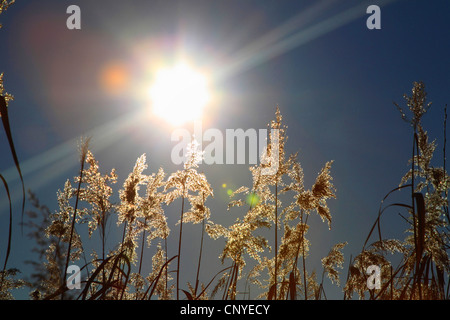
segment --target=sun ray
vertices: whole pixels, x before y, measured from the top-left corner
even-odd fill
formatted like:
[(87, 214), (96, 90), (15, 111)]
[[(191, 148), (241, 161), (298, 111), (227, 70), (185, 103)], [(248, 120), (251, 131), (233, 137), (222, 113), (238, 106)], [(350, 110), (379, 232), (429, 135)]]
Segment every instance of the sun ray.
[[(323, 1), (301, 12), (278, 27), (257, 39), (244, 48), (236, 54), (234, 60), (216, 73), (216, 79), (222, 79), (231, 77), (251, 69), (281, 55), (337, 29), (365, 15), (367, 6), (371, 4), (369, 0), (339, 12), (312, 25), (305, 26), (311, 21), (323, 15), (324, 11), (329, 10), (333, 4), (340, 3), (335, 1)], [(379, 1), (378, 5), (386, 5), (399, 0), (386, 0)]]

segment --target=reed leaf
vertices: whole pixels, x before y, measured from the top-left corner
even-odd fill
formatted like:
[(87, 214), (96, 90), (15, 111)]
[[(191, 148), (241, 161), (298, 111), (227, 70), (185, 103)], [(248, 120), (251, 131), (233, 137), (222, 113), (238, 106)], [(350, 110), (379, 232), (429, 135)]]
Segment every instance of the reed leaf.
[(418, 219), (417, 232), (416, 255), (417, 266), (418, 265), (419, 265), (424, 249), (425, 241), (425, 205), (424, 198), (422, 193), (414, 193), (413, 196), (415, 198), (417, 206), (417, 213)]
[(4, 265), (3, 269), (2, 278), (0, 282), (0, 289), (3, 283), (3, 279), (6, 269), (7, 263), (9, 258), (11, 246), (12, 232), (12, 206), (9, 188), (7, 182), (4, 177), (0, 173), (0, 178), (2, 181), (4, 185), (7, 194), (9, 205), (9, 226), (8, 241), (7, 248)]
[(86, 285), (79, 297), (82, 297), (82, 300), (85, 300), (90, 286), (94, 281), (98, 275), (99, 273), (103, 271), (106, 265), (114, 256), (110, 256), (103, 261), (102, 262), (96, 269), (86, 283)]
[(153, 279), (146, 291), (144, 295), (143, 294), (143, 298), (144, 300), (146, 296), (151, 287), (152, 287), (152, 289), (148, 298), (150, 300), (155, 290), (160, 277), (161, 277), (162, 273), (162, 272), (174, 258), (177, 258), (177, 255), (175, 255), (164, 263), (155, 279)]
[(210, 281), (200, 293), (196, 298), (198, 298), (202, 296), (202, 295), (207, 289), (211, 284), (215, 278), (216, 276), (225, 271), (232, 268), (234, 266), (230, 266), (228, 267), (223, 269), (216, 273)]
[(0, 95), (0, 116), (2, 120), (3, 125), (8, 141), (11, 153), (22, 184), (22, 191), (23, 195), (22, 200), (22, 215), (21, 213), (22, 220), (23, 224), (23, 217), (25, 205), (25, 187), (23, 178), (18, 158), (16, 152), (12, 136), (11, 131), (9, 120), (8, 111), (7, 105), (5, 97)]
[(182, 289), (181, 289), (184, 293), (186, 296), (188, 300), (194, 300), (193, 296), (187, 291)]
[(291, 271), (289, 277), (289, 287), (290, 299), (292, 300), (296, 300), (296, 281), (294, 272)]
[(270, 288), (268, 293), (267, 300), (274, 300), (275, 297), (276, 299), (275, 293), (276, 295), (276, 284), (273, 284)]

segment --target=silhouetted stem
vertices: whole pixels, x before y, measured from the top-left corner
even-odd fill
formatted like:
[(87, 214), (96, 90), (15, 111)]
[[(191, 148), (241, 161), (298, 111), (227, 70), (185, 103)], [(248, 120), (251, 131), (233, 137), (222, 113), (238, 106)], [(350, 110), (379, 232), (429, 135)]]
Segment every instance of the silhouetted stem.
[(195, 290), (194, 293), (196, 297), (198, 287), (199, 279), (200, 268), (202, 255), (203, 242), (204, 234), (204, 229), (205, 219), (203, 219), (202, 224), (202, 229), (201, 240), (199, 257), (198, 264), (195, 286)]
[[(302, 239), (301, 243), (302, 249), (302, 254), (303, 272), (304, 282), (305, 300), (309, 299), (307, 297), (307, 289), (306, 270), (305, 256), (304, 243), (304, 228), (303, 226), (302, 233)], [(303, 213), (302, 211), (301, 222), (302, 224), (303, 218)]]
[[(77, 191), (75, 204), (73, 217), (71, 227), (71, 231), (68, 246), (68, 250), (67, 254), (65, 267), (64, 272), (63, 282), (67, 281), (66, 280), (67, 274), (67, 269), (69, 264), (71, 249), (73, 237), (75, 223), (76, 221), (76, 216), (79, 198), (79, 195), (81, 187), (85, 158), (85, 154), (83, 154), (81, 161), (81, 166)], [(64, 292), (61, 296), (62, 300), (64, 296)]]
[(183, 217), (184, 208), (185, 192), (185, 188), (186, 182), (184, 179), (183, 184), (182, 204), (181, 207), (180, 224), (179, 243), (178, 249), (177, 266), (177, 270), (176, 293), (177, 300), (179, 300), (179, 281), (180, 267), (181, 247), (182, 237)]
[(275, 289), (274, 300), (277, 300), (277, 281), (278, 261), (278, 232), (277, 234), (278, 228), (278, 213), (277, 209), (278, 205), (277, 203), (278, 197), (277, 186), (278, 188), (278, 184), (276, 181), (275, 186), (275, 265), (274, 280)]
[(166, 264), (165, 271), (165, 290), (167, 294), (167, 292), (168, 286), (167, 288), (168, 282), (168, 270), (167, 272), (168, 264), (168, 258), (167, 253), (168, 255), (167, 244), (167, 237), (166, 235), (164, 239), (165, 245), (165, 255), (166, 259), (165, 264)]
[[(143, 257), (145, 242), (145, 235), (146, 231), (145, 228), (144, 228), (143, 232), (142, 237), (141, 249), (140, 258), (139, 268), (138, 273), (141, 274), (141, 270), (142, 266)], [(147, 224), (147, 218), (145, 218), (144, 221), (144, 226), (145, 227)]]
[(298, 243), (296, 254), (296, 256), (293, 264), (292, 271), (294, 274), (296, 280), (296, 270), (298, 262), (298, 258), (300, 253), (300, 249), (302, 249), (303, 261), (303, 269), (305, 288), (305, 298), (306, 296), (306, 275), (304, 253), (304, 229), (308, 219), (309, 215), (307, 215), (305, 220), (305, 224), (303, 224), (303, 210), (301, 210), (300, 221), (302, 228), (301, 238)]

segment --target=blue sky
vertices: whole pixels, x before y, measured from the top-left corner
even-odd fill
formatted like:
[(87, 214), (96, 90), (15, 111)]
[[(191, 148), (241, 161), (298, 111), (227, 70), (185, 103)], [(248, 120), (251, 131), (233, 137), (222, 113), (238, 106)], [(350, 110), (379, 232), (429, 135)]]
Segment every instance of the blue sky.
[[(148, 82), (158, 65), (171, 63), (181, 55), (188, 57), (193, 65), (210, 73), (217, 98), (208, 112), (208, 120), (203, 126), (224, 130), (230, 128), (264, 128), (273, 117), (277, 103), (288, 126), (288, 152), (299, 152), (299, 159), (305, 172), (306, 186), (311, 186), (317, 173), (327, 160), (334, 160), (332, 170), (338, 198), (329, 202), (333, 218), (331, 231), (319, 219), (311, 221), (310, 237), (313, 247), (310, 269), (319, 268), (318, 262), (336, 242), (349, 241), (344, 250), (346, 265), (350, 256), (358, 253), (376, 216), (380, 201), (388, 191), (397, 186), (406, 170), (412, 142), (411, 128), (402, 120), (392, 101), (403, 104), (402, 94), (410, 92), (414, 81), (424, 81), (432, 107), (423, 121), (432, 139), (437, 138), (436, 165), (441, 164), (443, 106), (449, 102), (450, 66), (448, 55), (450, 47), (450, 3), (444, 0), (352, 1), (120, 1), (75, 1), (81, 10), (82, 30), (67, 30), (67, 1), (41, 0), (37, 1), (18, 1), (0, 16), (3, 27), (0, 31), (0, 72), (4, 72), (5, 89), (15, 97), (9, 108), (11, 126), (26, 185), (53, 210), (57, 210), (56, 191), (63, 186), (65, 180), (77, 174), (77, 141), (81, 135), (92, 134), (92, 149), (104, 174), (116, 167), (119, 175), (116, 193), (140, 155), (146, 152), (151, 173), (161, 166), (169, 173), (177, 169), (170, 161), (170, 151), (174, 144), (170, 139), (172, 129), (159, 119), (149, 117), (135, 119), (133, 115), (149, 107), (136, 88)], [(242, 212), (227, 213), (221, 187), (223, 183), (233, 186), (249, 185), (251, 177), (246, 165), (204, 166), (203, 170), (216, 193), (212, 208), (218, 222), (229, 224)], [(0, 138), (0, 171), (8, 180), (13, 192), (15, 217), (13, 251), (9, 264), (27, 273), (28, 268), (23, 263), (33, 244), (20, 235), (19, 220), (21, 191), (5, 137)], [(109, 66), (118, 66), (126, 70), (128, 84), (118, 92), (110, 92), (102, 83), (101, 75)], [(7, 208), (3, 189), (0, 193), (0, 250), (2, 260), (6, 244)], [(381, 30), (367, 30), (365, 10), (372, 3), (381, 7)], [(402, 238), (403, 221), (394, 213), (385, 223), (386, 234)], [(330, 296), (341, 299), (340, 290), (330, 286)]]

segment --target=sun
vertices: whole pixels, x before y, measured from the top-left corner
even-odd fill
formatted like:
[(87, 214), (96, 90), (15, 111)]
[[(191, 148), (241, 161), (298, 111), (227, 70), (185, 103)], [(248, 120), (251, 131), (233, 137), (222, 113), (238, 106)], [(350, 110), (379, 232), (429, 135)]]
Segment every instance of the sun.
[(196, 71), (186, 64), (180, 63), (171, 68), (162, 69), (157, 73), (153, 84), (150, 89), (150, 97), (152, 102), (153, 112), (158, 116), (175, 126), (201, 118), (204, 108), (207, 104), (210, 98), (207, 80), (205, 76), (201, 73)]

